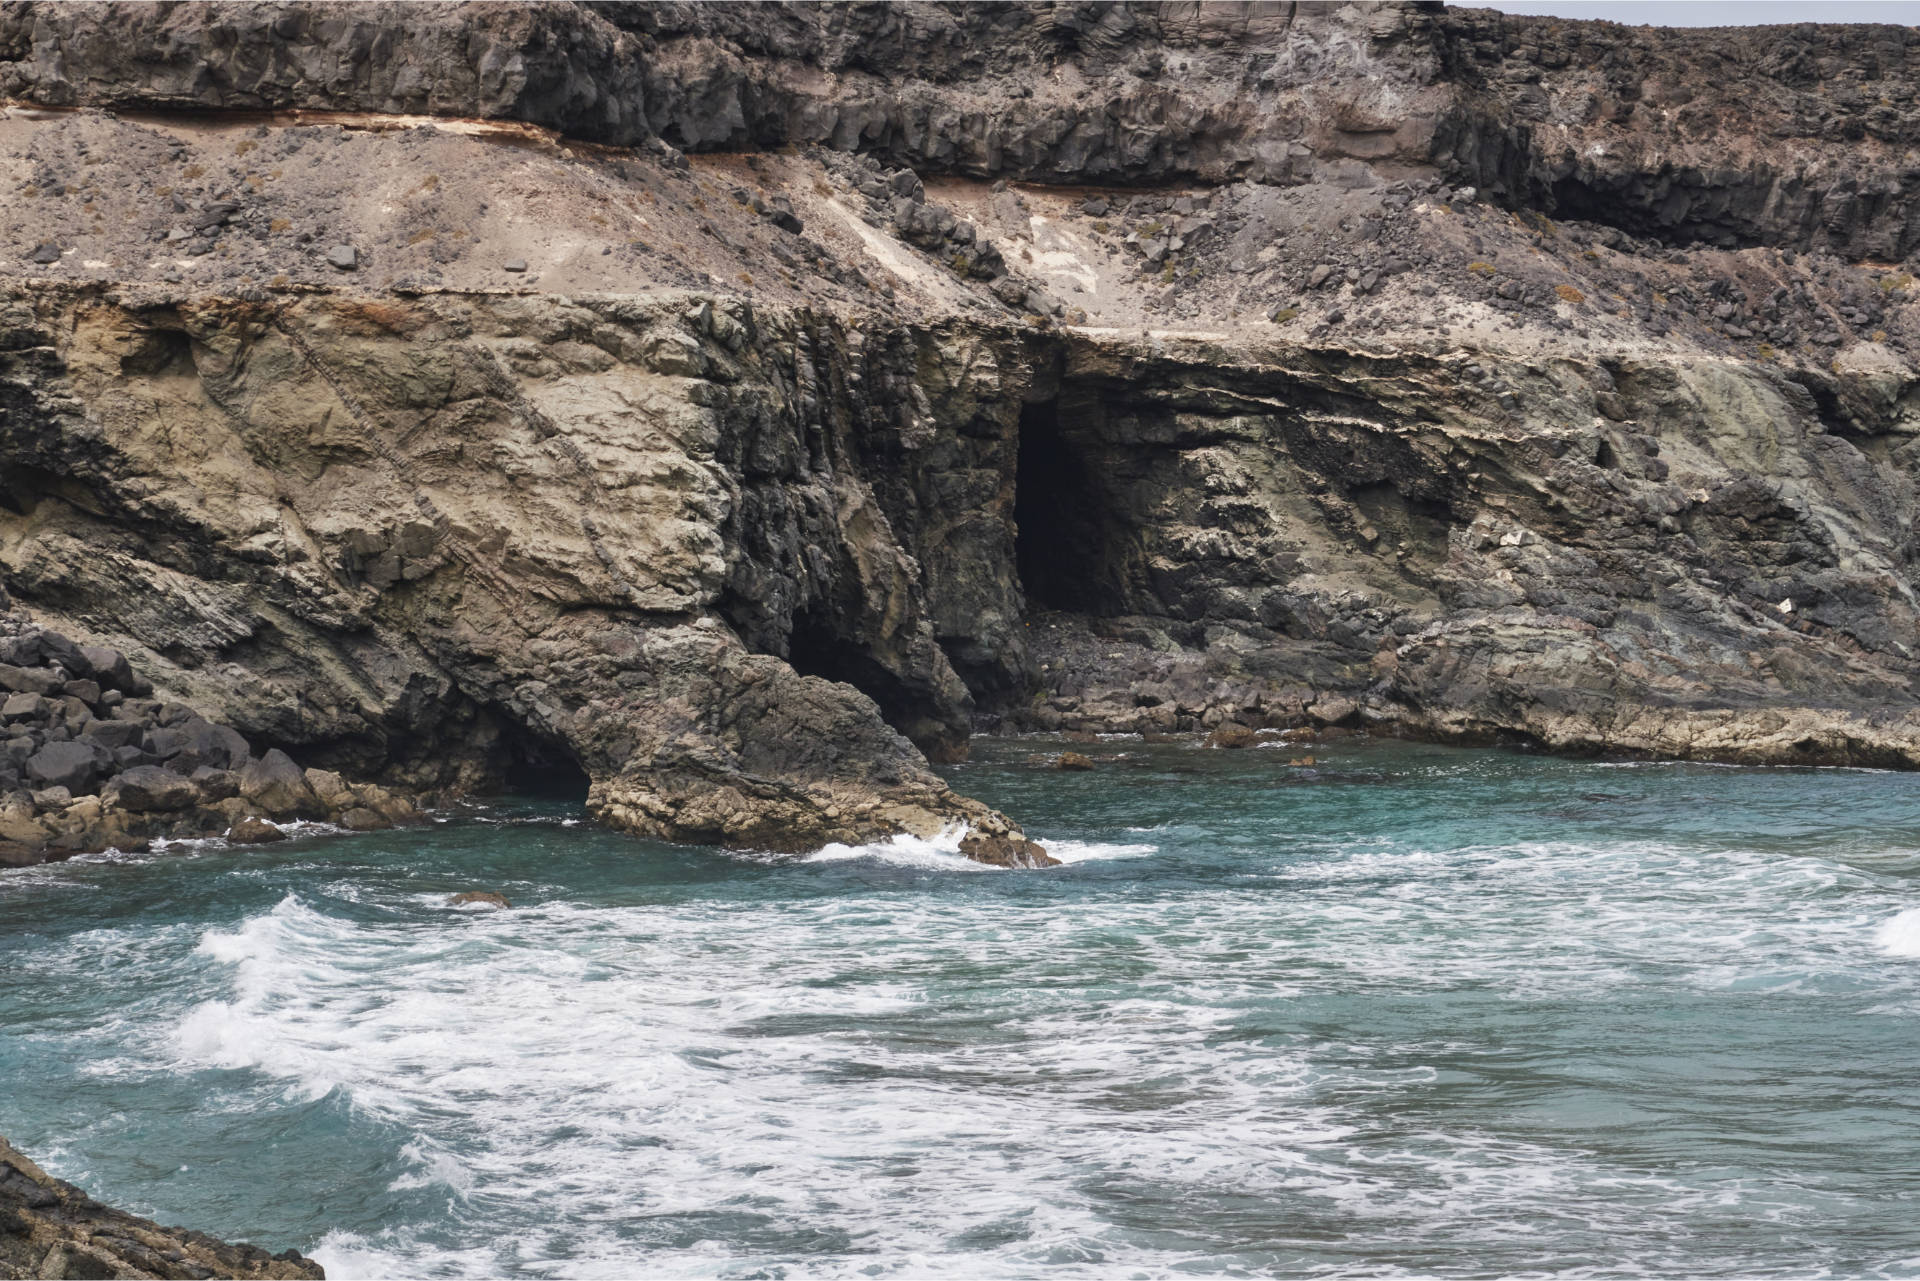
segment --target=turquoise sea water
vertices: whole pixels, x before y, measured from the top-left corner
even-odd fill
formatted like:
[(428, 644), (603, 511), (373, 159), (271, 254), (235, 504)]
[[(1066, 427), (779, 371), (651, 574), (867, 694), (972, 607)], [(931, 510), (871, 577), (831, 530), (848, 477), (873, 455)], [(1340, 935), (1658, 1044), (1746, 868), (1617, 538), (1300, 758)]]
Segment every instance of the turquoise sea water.
[[(332, 1276), (465, 1276), (1906, 1275), (1920, 1265), (1920, 777), (1871, 772), (1605, 764), (1354, 740), (1319, 749), (1316, 773), (1288, 767), (1288, 751), (1101, 743), (1095, 772), (1060, 775), (1029, 763), (1046, 742), (980, 740), (955, 785), (1010, 810), (1072, 862), (1053, 873), (996, 872), (917, 841), (789, 859), (650, 845), (596, 830), (556, 803), (508, 802), (409, 833), (308, 837), (266, 850), (193, 849), (0, 875), (0, 1133), (110, 1204), (320, 1258)], [(449, 909), (449, 892), (502, 889), (514, 910)]]

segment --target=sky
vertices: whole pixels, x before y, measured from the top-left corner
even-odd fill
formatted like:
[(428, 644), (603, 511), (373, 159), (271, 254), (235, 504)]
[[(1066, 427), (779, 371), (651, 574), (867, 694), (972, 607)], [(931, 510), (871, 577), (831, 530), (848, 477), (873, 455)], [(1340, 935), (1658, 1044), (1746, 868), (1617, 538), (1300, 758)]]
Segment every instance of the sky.
[(1453, 6), (1494, 8), (1509, 13), (1609, 20), (1622, 23), (1670, 26), (1742, 26), (1800, 22), (1920, 24), (1920, 0), (1448, 0)]

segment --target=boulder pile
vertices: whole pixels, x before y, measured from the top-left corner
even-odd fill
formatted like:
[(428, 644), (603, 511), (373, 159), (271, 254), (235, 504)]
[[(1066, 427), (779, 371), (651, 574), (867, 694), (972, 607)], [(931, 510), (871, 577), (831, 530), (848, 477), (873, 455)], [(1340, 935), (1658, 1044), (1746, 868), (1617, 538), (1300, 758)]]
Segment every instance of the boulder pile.
[(331, 771), (302, 768), (277, 747), (259, 754), (238, 730), (205, 719), (188, 706), (161, 699), (118, 649), (83, 645), (8, 613), (0, 616), (0, 866), (28, 865), (111, 848), (145, 850), (153, 839), (225, 836), (244, 844), (281, 838), (274, 821), (324, 820), (358, 831), (382, 828), (418, 818), (413, 803), (375, 784), (350, 784)]

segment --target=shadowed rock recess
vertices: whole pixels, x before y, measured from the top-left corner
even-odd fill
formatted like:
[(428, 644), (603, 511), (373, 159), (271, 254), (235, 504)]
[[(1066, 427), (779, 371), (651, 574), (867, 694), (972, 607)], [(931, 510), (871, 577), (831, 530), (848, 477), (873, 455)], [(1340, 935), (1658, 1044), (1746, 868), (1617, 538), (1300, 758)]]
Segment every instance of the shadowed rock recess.
[[(227, 728), (291, 782), (323, 775), (343, 812), (494, 789), (518, 775), (578, 786), (601, 820), (644, 836), (782, 850), (968, 825), (967, 852), (1016, 867), (1050, 862), (1013, 821), (951, 791), (933, 771), (978, 729), (1167, 732), (1321, 725), (1619, 754), (1818, 764), (1920, 765), (1915, 679), (1916, 288), (1920, 32), (1890, 26), (1659, 31), (1414, 5), (10, 4), (0, 7), (0, 263), (0, 571), (24, 627), (122, 653), (153, 691), (102, 708), (83, 666), (24, 675), (8, 849), (50, 851), (92, 785), (100, 812), (197, 814), (222, 801), (167, 751), (168, 717)], [(132, 715), (80, 791), (35, 785), (30, 762)]]

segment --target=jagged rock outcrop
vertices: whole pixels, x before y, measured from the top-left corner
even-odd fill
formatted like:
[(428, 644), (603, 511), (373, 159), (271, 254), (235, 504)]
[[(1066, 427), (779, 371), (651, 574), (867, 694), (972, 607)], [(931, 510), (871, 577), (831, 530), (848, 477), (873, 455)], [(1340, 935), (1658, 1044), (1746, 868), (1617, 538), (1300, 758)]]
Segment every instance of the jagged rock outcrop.
[[(140, 660), (170, 690), (254, 736), (346, 773), (423, 789), (465, 789), (502, 775), (516, 739), (554, 745), (593, 779), (590, 807), (620, 827), (669, 838), (791, 849), (967, 821), (986, 835), (1018, 830), (928, 773), (895, 725), (937, 757), (963, 751), (973, 700), (943, 651), (916, 562), (896, 538), (862, 461), (939, 428), (916, 414), (956, 414), (971, 428), (979, 389), (954, 372), (951, 410), (893, 371), (993, 359), (981, 340), (901, 334), (867, 344), (835, 318), (696, 299), (317, 301), (304, 305), (123, 301), (58, 291), (15, 300), (13, 368), (33, 371), (1, 424), (16, 515), (2, 520), (11, 583), (38, 608), (140, 645)], [(267, 757), (238, 776), (243, 797), (280, 798)]]
[(275, 1255), (249, 1244), (229, 1244), (198, 1231), (161, 1225), (99, 1204), (76, 1186), (50, 1176), (0, 1137), (0, 1278), (17, 1281), (33, 1278), (158, 1278), (170, 1281), (215, 1277), (268, 1281), (325, 1278), (318, 1264), (290, 1249)]

